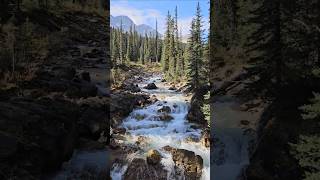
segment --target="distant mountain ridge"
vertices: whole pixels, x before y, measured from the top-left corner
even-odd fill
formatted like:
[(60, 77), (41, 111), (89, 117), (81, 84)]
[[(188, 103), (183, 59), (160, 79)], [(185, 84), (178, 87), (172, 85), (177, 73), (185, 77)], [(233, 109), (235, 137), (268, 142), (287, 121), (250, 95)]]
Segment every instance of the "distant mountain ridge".
[[(122, 22), (122, 27), (124, 31), (128, 32), (130, 31), (130, 27), (135, 26), (136, 30), (140, 35), (145, 36), (145, 34), (150, 34), (154, 35), (156, 34), (156, 30), (149, 26), (145, 24), (136, 25), (128, 16), (112, 16), (111, 14), (110, 19), (110, 26), (114, 28), (120, 28), (121, 24), (121, 20)], [(163, 36), (158, 32), (157, 32), (160, 38), (161, 37)]]

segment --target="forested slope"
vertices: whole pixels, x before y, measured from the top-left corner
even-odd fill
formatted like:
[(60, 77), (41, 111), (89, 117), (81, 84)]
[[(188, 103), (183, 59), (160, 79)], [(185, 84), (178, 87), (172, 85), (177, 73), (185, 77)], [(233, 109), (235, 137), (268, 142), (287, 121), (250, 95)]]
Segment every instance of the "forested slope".
[[(243, 85), (247, 93), (241, 93), (235, 96), (250, 96), (254, 99), (262, 99), (268, 104), (260, 118), (257, 119), (256, 134), (256, 143), (252, 147), (250, 163), (243, 175), (248, 179), (311, 179), (319, 176), (319, 172), (317, 159), (319, 134), (317, 96), (311, 101), (312, 105), (302, 106), (309, 103), (313, 92), (319, 92), (319, 78), (318, 74), (319, 68), (319, 1), (266, 1), (262, 0), (256, 1), (211, 1), (211, 37), (210, 41), (211, 55), (211, 74), (210, 79), (213, 86), (212, 95), (215, 96), (219, 93), (226, 93), (231, 86)], [(237, 82), (224, 82), (224, 76), (220, 74), (235, 74), (240, 70), (244, 76), (249, 77), (246, 81), (242, 77), (237, 78)]]

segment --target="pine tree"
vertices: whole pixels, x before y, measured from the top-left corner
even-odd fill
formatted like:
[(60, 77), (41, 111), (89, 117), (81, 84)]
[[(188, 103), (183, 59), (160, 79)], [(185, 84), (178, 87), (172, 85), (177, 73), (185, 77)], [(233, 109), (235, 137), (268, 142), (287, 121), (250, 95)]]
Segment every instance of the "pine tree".
[(182, 33), (181, 29), (180, 29), (179, 44), (179, 59), (180, 65), (179, 63), (180, 76), (184, 76), (185, 74), (185, 62), (184, 51), (182, 41)]
[(175, 80), (176, 79), (178, 74), (177, 69), (178, 60), (178, 56), (179, 52), (178, 53), (179, 46), (178, 37), (179, 39), (178, 32), (178, 12), (177, 7), (176, 5), (175, 12), (175, 16), (172, 20), (172, 30), (171, 49), (172, 54), (171, 55), (172, 58), (171, 63), (171, 68), (172, 78), (173, 76)]
[(141, 64), (144, 64), (144, 52), (145, 54), (144, 49), (144, 43), (142, 40), (142, 43), (139, 49), (140, 53), (140, 55), (139, 60)]
[(162, 54), (162, 67), (164, 72), (166, 72), (169, 70), (169, 66), (170, 50), (170, 40), (171, 36), (170, 32), (171, 22), (171, 16), (168, 10), (168, 13), (166, 21), (166, 25), (167, 27), (164, 40)]
[(147, 52), (148, 50), (147, 54), (149, 57), (149, 63), (153, 63), (152, 62), (154, 58), (154, 42), (153, 42), (155, 38), (153, 38), (153, 36), (151, 32), (149, 33), (148, 46)]
[(119, 59), (121, 64), (122, 64), (126, 63), (124, 61), (124, 54), (123, 39), (123, 34), (122, 23), (122, 19), (120, 23), (119, 39)]
[(158, 40), (159, 42), (158, 35), (158, 27), (157, 18), (156, 21), (156, 30), (155, 34), (156, 32), (155, 46), (155, 53), (156, 51), (155, 56), (156, 62), (160, 61), (157, 59), (159, 58), (158, 51)]
[(112, 29), (111, 34), (112, 34), (111, 47), (111, 55), (113, 67), (116, 66), (117, 66), (118, 62), (117, 64), (119, 57), (120, 59), (119, 46), (119, 35), (118, 30), (114, 29)]
[(147, 34), (145, 34), (145, 38), (143, 39), (145, 39), (144, 44), (144, 63), (148, 62), (148, 61), (150, 57), (150, 54), (149, 47), (150, 49), (149, 44), (149, 38)]
[(131, 58), (134, 57), (133, 50), (133, 43), (132, 39), (133, 39), (132, 27), (130, 27), (130, 33), (127, 38), (127, 45), (126, 58), (127, 62), (129, 62), (133, 59)]
[(189, 57), (188, 75), (189, 77), (188, 84), (192, 90), (196, 90), (202, 86), (205, 82), (205, 76), (203, 60), (204, 60), (203, 53), (202, 31), (201, 26), (202, 28), (201, 21), (201, 11), (199, 3), (198, 3), (196, 12), (196, 16), (193, 20), (191, 26), (191, 34), (190, 32), (191, 37), (189, 39), (189, 51), (190, 53), (188, 59)]
[(173, 18), (170, 19), (169, 34), (170, 37), (169, 42), (169, 76), (171, 79), (175, 77), (176, 69), (176, 60), (175, 43), (175, 32), (174, 34), (175, 19)]
[[(297, 144), (290, 144), (292, 148), (291, 152), (298, 161), (301, 167), (303, 167), (305, 172), (305, 180), (309, 180), (318, 179), (320, 178), (320, 168), (319, 164), (320, 152), (320, 138), (319, 134), (311, 134), (307, 135), (300, 135), (299, 139)], [(303, 106), (299, 108), (303, 111), (302, 118), (305, 120), (320, 122), (320, 94), (318, 93), (314, 93), (314, 97), (315, 98), (311, 99), (311, 104)]]

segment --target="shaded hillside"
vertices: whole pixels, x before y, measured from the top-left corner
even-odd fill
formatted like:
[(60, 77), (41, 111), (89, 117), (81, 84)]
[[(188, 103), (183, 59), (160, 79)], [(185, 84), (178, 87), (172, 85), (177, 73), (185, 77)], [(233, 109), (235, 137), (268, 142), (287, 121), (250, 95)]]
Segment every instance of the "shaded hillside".
[(40, 7), (34, 1), (33, 4), (20, 4), (20, 10), (14, 11), (14, 16), (10, 15), (11, 10), (7, 19), (2, 21), (0, 34), (1, 60), (0, 118), (0, 139), (1, 143), (0, 150), (0, 179), (41, 179), (49, 173), (54, 172), (60, 168), (63, 162), (69, 160), (75, 149), (105, 149), (108, 142), (109, 126), (108, 110), (109, 84), (107, 73), (110, 66), (107, 46), (109, 39), (109, 26), (105, 16), (94, 11), (82, 10), (80, 5), (70, 6), (61, 6), (59, 10), (51, 4), (48, 8)]

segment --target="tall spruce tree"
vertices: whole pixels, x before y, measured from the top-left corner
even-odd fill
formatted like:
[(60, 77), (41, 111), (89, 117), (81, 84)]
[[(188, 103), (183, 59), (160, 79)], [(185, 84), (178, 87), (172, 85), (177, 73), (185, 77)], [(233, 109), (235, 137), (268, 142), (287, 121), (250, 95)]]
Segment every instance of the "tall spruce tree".
[(155, 53), (156, 51), (155, 56), (155, 58), (156, 62), (160, 61), (157, 59), (159, 58), (158, 53), (159, 53), (158, 50), (158, 40), (159, 42), (158, 33), (158, 27), (157, 18), (156, 21), (156, 30), (155, 34), (156, 32), (155, 45)]
[(203, 55), (203, 51), (202, 32), (203, 34), (202, 25), (202, 20), (200, 5), (198, 2), (196, 13), (196, 17), (192, 20), (190, 37), (189, 40), (189, 49), (188, 49), (190, 53), (188, 58), (189, 58), (188, 74), (189, 78), (188, 83), (191, 89), (195, 91), (202, 86), (205, 81), (204, 65), (203, 61), (204, 59)]
[(123, 45), (124, 47), (123, 42), (123, 31), (122, 27), (123, 29), (122, 24), (123, 26), (122, 22), (122, 18), (120, 24), (119, 39), (119, 59), (121, 64), (122, 64), (126, 63), (124, 61), (124, 49)]
[(127, 46), (126, 57), (126, 61), (129, 62), (132, 60), (132, 56), (134, 55), (133, 52), (133, 46), (132, 48), (133, 44), (133, 38), (132, 27), (130, 27), (130, 29), (127, 39)]
[(171, 35), (170, 31), (171, 25), (171, 16), (169, 10), (168, 12), (166, 22), (166, 31), (164, 41), (162, 53), (162, 67), (164, 72), (166, 72), (169, 70), (169, 66), (170, 50), (170, 41)]

